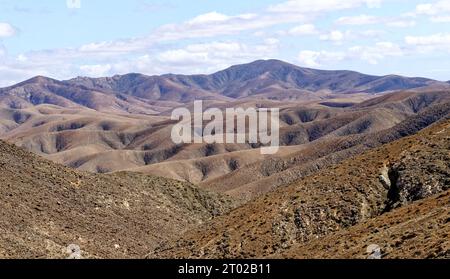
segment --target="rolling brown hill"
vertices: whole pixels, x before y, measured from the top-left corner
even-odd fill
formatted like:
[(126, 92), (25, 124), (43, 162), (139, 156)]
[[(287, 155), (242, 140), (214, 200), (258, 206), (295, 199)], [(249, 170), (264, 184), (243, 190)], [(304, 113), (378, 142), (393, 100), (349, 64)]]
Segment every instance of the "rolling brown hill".
[[(448, 192), (450, 185), (450, 118), (446, 119), (412, 136), (378, 147), (363, 154), (304, 178), (288, 186), (279, 188), (201, 226), (188, 232), (177, 242), (168, 242), (149, 254), (149, 258), (159, 257), (196, 258), (254, 258), (287, 256), (292, 257), (309, 257), (313, 258), (355, 256), (361, 257), (368, 245), (377, 244), (381, 246), (385, 257), (447, 257), (449, 248), (448, 237), (449, 222)], [(410, 231), (415, 225), (427, 225), (427, 228), (417, 227), (417, 234)], [(389, 229), (393, 230), (391, 234), (380, 233)], [(327, 253), (341, 248), (338, 254)], [(427, 200), (420, 200), (435, 196)], [(366, 239), (370, 243), (363, 243)], [(397, 226), (392, 222), (398, 222)]]
[[(284, 155), (274, 156), (270, 158), (247, 165), (219, 178), (205, 181), (201, 183), (203, 187), (235, 196), (244, 197), (250, 199), (274, 189), (279, 186), (286, 185), (329, 166), (373, 148), (416, 133), (422, 129), (437, 121), (448, 116), (450, 112), (450, 105), (447, 100), (422, 109), (417, 113), (392, 126), (386, 121), (379, 123), (385, 123), (385, 129), (379, 128), (378, 130), (359, 133), (349, 133), (338, 137), (335, 133), (331, 133), (310, 143), (301, 145), (301, 149)], [(406, 103), (421, 97), (421, 95), (412, 94), (399, 103), (384, 103), (388, 106), (402, 106)], [(352, 125), (346, 125), (345, 129)]]
[[(174, 122), (164, 115), (116, 114), (78, 107), (74, 108), (63, 108), (59, 106), (43, 104), (22, 109), (0, 108), (0, 126), (3, 131), (0, 138), (12, 142), (52, 161), (85, 171), (104, 173), (126, 170), (144, 173), (198, 183), (213, 190), (239, 195), (245, 192), (262, 193), (279, 185), (289, 183), (305, 175), (305, 171), (298, 169), (316, 170), (326, 165), (321, 162), (335, 163), (369, 147), (364, 147), (364, 141), (416, 115), (428, 110), (433, 114), (431, 107), (438, 105), (445, 107), (450, 99), (450, 93), (443, 89), (435, 91), (404, 91), (389, 94), (348, 107), (330, 107), (315, 103), (299, 103), (265, 102), (264, 105), (281, 107), (281, 122), (280, 139), (282, 147), (279, 153), (268, 160), (267, 156), (262, 156), (257, 147), (250, 144), (196, 144), (174, 145), (169, 137)], [(256, 106), (256, 102), (245, 101), (220, 104), (224, 106)], [(362, 138), (358, 135), (371, 135)]]
[(66, 248), (72, 243), (80, 246), (84, 258), (140, 258), (149, 250), (153, 249), (163, 241), (180, 236), (182, 232), (229, 210), (235, 206), (235, 202), (226, 197), (204, 191), (190, 184), (162, 178), (128, 173), (119, 173), (111, 175), (96, 175), (77, 171), (52, 163), (15, 146), (0, 141), (0, 258), (67, 258)]

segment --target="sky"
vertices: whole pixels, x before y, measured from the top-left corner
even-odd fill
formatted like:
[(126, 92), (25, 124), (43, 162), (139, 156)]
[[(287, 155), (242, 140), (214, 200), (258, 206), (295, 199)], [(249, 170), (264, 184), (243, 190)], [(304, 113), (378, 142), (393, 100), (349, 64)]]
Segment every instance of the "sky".
[(134, 72), (152, 75), (169, 73), (186, 74), (209, 74), (236, 64), (246, 63), (260, 59), (278, 59), (304, 67), (331, 70), (353, 70), (369, 74), (381, 75), (394, 74), (426, 77), (445, 81), (450, 79), (450, 0), (229, 0), (225, 1), (201, 0), (129, 0), (125, 1), (89, 0), (0, 0), (0, 86), (8, 86), (38, 75), (61, 79), (67, 79), (79, 76), (99, 77)]

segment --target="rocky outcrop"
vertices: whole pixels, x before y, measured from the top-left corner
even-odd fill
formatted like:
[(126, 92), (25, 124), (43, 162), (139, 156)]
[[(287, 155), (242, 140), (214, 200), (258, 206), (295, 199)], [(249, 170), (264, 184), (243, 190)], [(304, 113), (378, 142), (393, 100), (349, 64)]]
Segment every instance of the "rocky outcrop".
[[(420, 200), (450, 189), (450, 137), (447, 137), (447, 141), (445, 141), (440, 144), (436, 143), (429, 139), (423, 138), (424, 145), (416, 146), (404, 151), (398, 161), (393, 162), (389, 170), (390, 189), (388, 195), (387, 207), (386, 210), (390, 210), (418, 200)], [(447, 133), (443, 129), (441, 133)]]

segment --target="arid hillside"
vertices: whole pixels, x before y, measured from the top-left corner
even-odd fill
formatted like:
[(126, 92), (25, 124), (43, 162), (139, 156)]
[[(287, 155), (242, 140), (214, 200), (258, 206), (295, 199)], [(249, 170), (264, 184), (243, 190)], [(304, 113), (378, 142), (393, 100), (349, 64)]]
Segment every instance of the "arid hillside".
[(212, 258), (255, 258), (284, 256), (317, 258), (324, 257), (362, 257), (370, 244), (377, 244), (382, 247), (383, 257), (447, 257), (449, 248), (448, 238), (449, 224), (448, 192), (450, 185), (450, 120), (446, 119), (416, 134), (382, 146), (314, 174), (285, 187), (281, 187), (199, 227), (186, 233), (179, 241), (165, 243), (147, 257)]
[(81, 247), (83, 258), (141, 258), (148, 250), (152, 250), (162, 242), (179, 237), (183, 232), (233, 208), (236, 204), (229, 198), (201, 190), (190, 184), (161, 178), (129, 173), (119, 173), (111, 175), (103, 175), (80, 172), (44, 160), (24, 150), (0, 141), (0, 258), (64, 258), (69, 256), (66, 249), (71, 243)]
[(303, 244), (297, 244), (292, 247), (273, 256), (273, 258), (324, 259), (332, 258), (349, 259), (367, 259), (371, 254), (370, 245), (375, 245), (379, 247), (382, 258), (405, 259), (417, 259), (450, 258), (449, 222), (450, 214), (450, 191), (447, 191), (389, 212), (368, 221), (319, 239)]
[[(366, 101), (359, 100), (349, 107), (330, 107), (316, 102), (310, 103), (300, 103), (264, 102), (264, 106), (280, 107), (281, 126), (280, 135), (281, 150), (278, 154), (269, 158), (260, 154), (259, 146), (251, 144), (174, 144), (170, 138), (171, 130), (175, 122), (165, 115), (152, 115), (109, 113), (81, 107), (75, 108), (64, 108), (59, 106), (42, 104), (22, 109), (0, 108), (0, 138), (24, 148), (53, 161), (73, 168), (96, 173), (107, 173), (125, 170), (150, 174), (190, 182), (223, 192), (244, 192), (235, 187), (245, 188), (243, 184), (253, 183), (294, 167), (303, 167), (306, 163), (314, 165), (314, 160), (340, 152), (336, 157), (343, 159), (353, 154), (348, 148), (364, 146), (364, 139), (369, 140), (378, 134), (420, 114), (440, 114), (432, 108), (438, 106), (448, 107), (450, 96), (449, 90), (435, 89), (430, 91), (407, 91), (388, 94)], [(232, 106), (255, 107), (259, 103), (255, 100), (251, 102), (211, 103), (207, 105), (222, 107)], [(266, 191), (256, 184), (249, 186), (257, 192)], [(273, 183), (261, 182), (268, 186)], [(354, 142), (351, 146), (345, 142)], [(285, 184), (294, 180), (281, 182)], [(338, 162), (334, 159), (327, 162)]]
[[(298, 149), (287, 154), (281, 154), (247, 165), (219, 178), (205, 181), (201, 183), (202, 187), (225, 193), (237, 197), (244, 197), (251, 199), (276, 188), (293, 182), (318, 171), (368, 150), (416, 133), (422, 129), (447, 116), (450, 112), (450, 105), (447, 101), (423, 108), (417, 114), (412, 114), (404, 120), (392, 126), (387, 125), (383, 128), (365, 132), (345, 134), (338, 136), (332, 133), (306, 144), (300, 145)], [(405, 104), (418, 97), (413, 94), (413, 98), (406, 98)], [(388, 106), (394, 105), (398, 107), (399, 103), (387, 103)], [(371, 118), (366, 113), (364, 117)]]

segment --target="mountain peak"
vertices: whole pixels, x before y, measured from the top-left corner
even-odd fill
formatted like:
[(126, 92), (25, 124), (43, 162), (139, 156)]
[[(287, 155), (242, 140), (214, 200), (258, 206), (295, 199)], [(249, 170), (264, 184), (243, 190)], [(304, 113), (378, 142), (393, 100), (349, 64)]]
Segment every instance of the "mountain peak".
[(20, 83), (21, 84), (44, 84), (48, 83), (59, 82), (58, 80), (43, 76), (39, 75)]
[(250, 63), (232, 66), (224, 70), (217, 72), (212, 75), (213, 78), (221, 81), (222, 82), (243, 82), (254, 79), (266, 74), (266, 73), (270, 73), (282, 80), (288, 75), (293, 72), (301, 73), (299, 74), (302, 75), (303, 69), (297, 66), (279, 60), (272, 59), (268, 60), (257, 60)]
[(269, 59), (267, 60), (258, 60), (248, 63), (236, 65), (232, 66), (225, 70), (226, 71), (227, 70), (239, 68), (245, 68), (250, 70), (252, 69), (257, 70), (255, 69), (273, 70), (280, 69), (278, 68), (285, 67), (301, 69), (297, 66), (280, 60), (274, 59)]
[(251, 64), (260, 65), (262, 64), (274, 66), (280, 65), (278, 66), (286, 66), (299, 67), (297, 66), (284, 61), (276, 59), (260, 59), (262, 60), (257, 60), (247, 64), (249, 65), (253, 65)]

